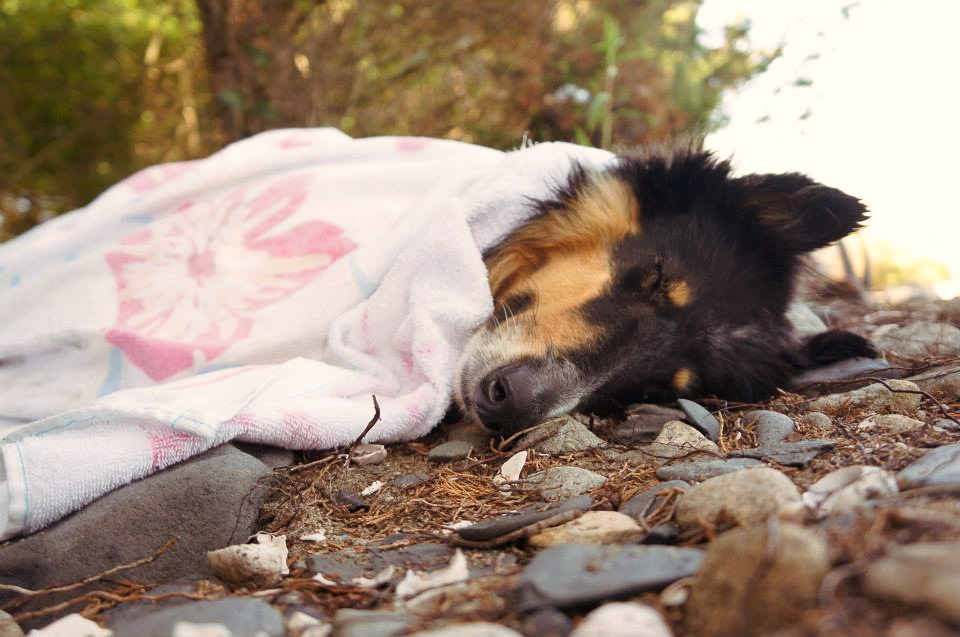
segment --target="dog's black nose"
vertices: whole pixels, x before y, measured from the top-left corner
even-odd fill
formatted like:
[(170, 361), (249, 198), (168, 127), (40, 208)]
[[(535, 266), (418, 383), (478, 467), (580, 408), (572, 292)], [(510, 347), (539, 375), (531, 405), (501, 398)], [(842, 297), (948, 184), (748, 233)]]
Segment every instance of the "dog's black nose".
[(482, 425), (493, 433), (508, 436), (515, 432), (536, 424), (538, 417), (538, 405), (537, 394), (540, 383), (534, 371), (528, 367), (515, 365), (499, 368), (488, 374), (480, 383), (475, 394), (475, 405)]

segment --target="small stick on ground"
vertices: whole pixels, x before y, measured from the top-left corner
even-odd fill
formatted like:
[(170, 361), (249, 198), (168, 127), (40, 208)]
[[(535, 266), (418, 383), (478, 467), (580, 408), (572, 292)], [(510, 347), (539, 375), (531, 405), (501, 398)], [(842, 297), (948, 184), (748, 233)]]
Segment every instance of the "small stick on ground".
[(372, 397), (374, 408), (374, 415), (361, 433), (353, 442), (348, 449), (344, 466), (349, 466), (355, 448), (361, 444), (364, 438), (381, 418), (381, 413), (378, 401), (375, 395), (372, 395)]

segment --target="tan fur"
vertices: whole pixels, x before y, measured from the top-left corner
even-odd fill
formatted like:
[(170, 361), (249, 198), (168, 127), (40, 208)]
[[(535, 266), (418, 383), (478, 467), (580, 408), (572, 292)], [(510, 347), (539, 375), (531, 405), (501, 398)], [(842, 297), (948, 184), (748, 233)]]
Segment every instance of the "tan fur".
[(696, 380), (696, 376), (693, 371), (688, 368), (682, 368), (674, 374), (672, 381), (672, 385), (675, 390), (682, 393), (689, 391)]
[(693, 293), (689, 283), (681, 280), (670, 283), (667, 290), (667, 297), (674, 306), (681, 309), (687, 306), (693, 300)]

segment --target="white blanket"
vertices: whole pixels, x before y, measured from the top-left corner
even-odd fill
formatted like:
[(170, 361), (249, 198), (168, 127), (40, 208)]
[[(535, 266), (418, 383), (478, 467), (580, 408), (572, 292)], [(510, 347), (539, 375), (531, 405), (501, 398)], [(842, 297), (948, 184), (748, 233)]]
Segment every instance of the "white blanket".
[(410, 440), (429, 432), (448, 408), (458, 358), (472, 330), (490, 314), (491, 304), (481, 252), (529, 214), (528, 197), (544, 197), (566, 177), (572, 159), (595, 166), (609, 161), (609, 153), (565, 144), (542, 144), (507, 153), (455, 142), (417, 138), (352, 139), (333, 129), (276, 130), (234, 144), (207, 159), (148, 168), (115, 186), (85, 208), (55, 219), (0, 248), (0, 538), (33, 532), (115, 488), (233, 439), (298, 449), (335, 447), (355, 440), (373, 414), (371, 394), (381, 402), (382, 419), (367, 436), (368, 441)]

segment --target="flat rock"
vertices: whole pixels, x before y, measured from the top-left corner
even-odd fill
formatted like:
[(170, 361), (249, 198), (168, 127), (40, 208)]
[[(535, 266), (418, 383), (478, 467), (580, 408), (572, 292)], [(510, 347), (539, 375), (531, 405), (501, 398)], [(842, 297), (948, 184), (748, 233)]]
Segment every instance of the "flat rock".
[[(735, 529), (722, 534), (710, 544), (692, 589), (685, 616), (685, 633), (702, 637), (744, 637), (769, 634), (780, 627), (798, 621), (804, 612), (815, 605), (821, 581), (831, 567), (827, 543), (813, 531), (794, 524), (775, 524)], [(768, 537), (768, 532), (776, 533), (774, 537)]]
[(428, 459), (435, 462), (447, 462), (467, 457), (473, 451), (474, 447), (473, 442), (466, 440), (450, 440), (430, 449), (428, 453)]
[(683, 528), (695, 528), (705, 525), (721, 528), (737, 525), (748, 526), (761, 523), (771, 516), (776, 516), (783, 507), (801, 502), (801, 492), (784, 473), (768, 467), (760, 467), (714, 477), (692, 487), (680, 498), (676, 513), (677, 524)]
[(815, 411), (834, 411), (844, 407), (864, 407), (876, 410), (888, 410), (898, 412), (913, 412), (918, 408), (922, 397), (920, 393), (905, 393), (909, 392), (919, 392), (919, 388), (915, 383), (903, 380), (892, 379), (886, 382), (890, 389), (879, 383), (875, 383), (862, 388), (847, 392), (828, 395), (814, 400), (807, 404), (807, 409)]
[(548, 547), (565, 544), (587, 544), (596, 545), (623, 544), (637, 541), (645, 535), (644, 530), (630, 517), (619, 512), (607, 511), (588, 511), (581, 516), (571, 521), (545, 530), (530, 537), (528, 541), (532, 547)]
[(579, 496), (551, 505), (541, 505), (526, 508), (516, 513), (478, 522), (469, 526), (461, 528), (456, 531), (461, 538), (471, 541), (486, 541), (503, 536), (519, 529), (526, 527), (563, 512), (570, 511), (587, 511), (592, 505), (592, 499), (588, 496)]
[(901, 489), (906, 490), (920, 487), (935, 486), (953, 486), (960, 485), (960, 444), (942, 446), (932, 450), (900, 471), (897, 476), (897, 481)]
[(647, 444), (653, 441), (667, 422), (674, 420), (681, 420), (685, 417), (682, 411), (655, 405), (644, 404), (629, 408), (627, 418), (614, 431), (613, 436), (619, 443), (630, 446)]
[(335, 552), (316, 553), (306, 557), (305, 567), (312, 572), (322, 574), (327, 578), (339, 583), (347, 583), (355, 577), (372, 577), (390, 565), (397, 567), (401, 572), (405, 570), (432, 571), (447, 566), (455, 552), (455, 548), (447, 544), (421, 543), (397, 548), (380, 549), (375, 545), (368, 544), (357, 548), (352, 547)]
[(837, 381), (851, 381), (845, 384), (849, 390), (858, 385), (862, 385), (863, 381), (858, 382), (857, 378), (872, 377), (889, 377), (892, 370), (889, 363), (882, 359), (856, 357), (812, 368), (790, 379), (787, 385), (788, 389), (806, 392), (812, 390), (822, 389), (826, 383), (833, 383)]
[(720, 423), (710, 412), (696, 402), (685, 399), (678, 399), (677, 402), (691, 424), (704, 434), (712, 441), (716, 442), (718, 440), (720, 431)]
[(872, 339), (876, 347), (882, 351), (906, 358), (920, 358), (928, 356), (955, 356), (960, 355), (960, 330), (949, 323), (929, 321), (922, 321), (905, 325), (901, 327), (881, 328), (874, 333)]
[(627, 602), (610, 602), (590, 612), (569, 636), (572, 637), (672, 637), (672, 633), (659, 611), (649, 605)]
[(951, 622), (960, 623), (960, 597), (957, 593), (960, 588), (960, 542), (930, 542), (905, 545), (890, 544), (887, 555), (871, 563), (864, 574), (863, 581), (865, 592), (872, 597), (928, 607), (943, 618)]
[[(0, 549), (0, 569), (6, 580), (28, 588), (39, 588), (83, 579), (118, 565), (135, 561), (151, 555), (172, 538), (179, 537), (180, 541), (153, 562), (123, 573), (124, 579), (155, 584), (168, 582), (187, 576), (213, 576), (207, 565), (207, 551), (246, 541), (254, 529), (258, 511), (266, 492), (271, 470), (257, 459), (230, 445), (223, 445), (205, 453), (111, 492), (58, 523)], [(97, 587), (108, 588), (109, 583), (95, 583), (85, 588), (58, 595), (43, 596), (44, 607)]]
[(232, 597), (213, 601), (197, 601), (144, 613), (136, 617), (128, 618), (109, 625), (115, 637), (171, 637), (174, 633), (174, 626), (179, 622), (188, 622), (198, 624), (217, 624), (224, 627), (232, 637), (283, 637), (287, 634), (284, 625), (282, 615), (265, 601), (240, 597)]
[(906, 379), (916, 383), (923, 390), (947, 400), (955, 400), (960, 398), (960, 366), (953, 365), (936, 368)]
[(656, 477), (661, 480), (683, 480), (689, 482), (698, 482), (713, 477), (727, 474), (751, 468), (764, 467), (764, 463), (759, 460), (751, 458), (732, 458), (730, 459), (712, 459), (672, 464), (659, 467), (656, 471)]
[(402, 489), (413, 487), (424, 483), (430, 480), (431, 476), (425, 472), (416, 472), (418, 473), (406, 474), (391, 480), (390, 484)]
[(605, 476), (589, 470), (573, 466), (561, 466), (529, 475), (524, 481), (524, 484), (535, 487), (546, 500), (560, 500), (572, 498), (580, 495), (603, 484), (608, 480)]
[(699, 549), (656, 546), (595, 546), (569, 544), (550, 547), (539, 552), (523, 571), (518, 582), (521, 608), (529, 610), (546, 606), (561, 608), (579, 607), (614, 598), (627, 596), (650, 590), (657, 590), (679, 579), (693, 575), (698, 570), (703, 554)]
[(801, 440), (793, 442), (786, 442), (750, 449), (729, 450), (727, 454), (730, 458), (749, 458), (764, 459), (785, 466), (805, 466), (818, 455), (836, 446), (836, 440), (814, 439), (812, 440)]
[(661, 431), (653, 443), (648, 446), (645, 451), (656, 458), (663, 459), (670, 459), (682, 456), (687, 456), (697, 451), (704, 451), (716, 454), (720, 453), (717, 445), (706, 437), (700, 430), (682, 421), (670, 421), (664, 425)]
[(532, 444), (534, 449), (543, 454), (552, 455), (584, 451), (605, 446), (607, 443), (592, 432), (584, 425), (573, 417), (566, 416), (545, 422), (518, 440), (517, 445), (521, 447)]
[(682, 480), (669, 480), (635, 495), (622, 503), (619, 508), (620, 512), (636, 520), (641, 520), (654, 511), (670, 496), (679, 491), (685, 491), (690, 488), (690, 483)]

